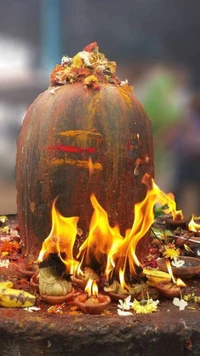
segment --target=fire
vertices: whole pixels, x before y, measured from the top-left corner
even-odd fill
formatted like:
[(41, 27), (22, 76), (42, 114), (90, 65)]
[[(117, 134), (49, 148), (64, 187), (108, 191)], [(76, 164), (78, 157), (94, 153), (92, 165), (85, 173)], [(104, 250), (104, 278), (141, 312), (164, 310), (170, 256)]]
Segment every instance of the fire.
[(195, 218), (193, 214), (192, 217), (188, 225), (188, 230), (194, 232), (198, 232), (200, 229), (200, 224), (197, 224), (194, 219)]
[(166, 259), (166, 264), (168, 272), (169, 273), (174, 284), (176, 284), (176, 280), (173, 274), (171, 264), (169, 260), (170, 259)]
[(179, 278), (177, 278), (176, 282), (177, 286), (181, 287), (185, 287), (187, 285)]
[[(90, 223), (88, 236), (79, 249), (78, 257), (79, 263), (73, 259), (73, 248), (77, 232), (77, 227), (78, 217), (65, 218), (56, 209), (56, 199), (52, 207), (52, 228), (50, 234), (43, 243), (41, 251), (39, 255), (39, 261), (43, 261), (51, 253), (56, 253), (66, 265), (68, 272), (72, 273), (76, 270), (76, 275), (83, 276), (84, 267), (88, 267), (103, 275), (106, 275), (110, 281), (114, 279), (119, 281), (123, 290), (128, 288), (127, 284), (133, 278), (138, 279), (138, 275), (137, 266), (142, 267), (140, 262), (137, 256), (136, 249), (139, 242), (148, 232), (154, 221), (154, 208), (155, 204), (168, 205), (167, 212), (171, 212), (174, 218), (180, 216), (180, 212), (176, 211), (176, 204), (174, 200), (171, 196), (161, 191), (150, 176), (147, 173), (143, 178), (143, 183), (148, 187), (145, 199), (134, 206), (134, 221), (131, 229), (127, 230), (124, 238), (120, 233), (118, 226), (110, 227), (108, 216), (106, 212), (100, 204), (94, 194), (91, 194), (90, 198), (94, 211)], [(90, 159), (90, 174), (92, 174), (92, 162)], [(90, 289), (94, 287), (89, 286)]]
[[(118, 228), (116, 227), (113, 228), (109, 226), (108, 216), (106, 212), (97, 201), (97, 200), (93, 193), (90, 198), (94, 211), (91, 219), (88, 236), (81, 246), (77, 258), (82, 257), (83, 264), (91, 266), (94, 263), (100, 267), (102, 272), (106, 272), (104, 271), (107, 270), (107, 262), (109, 258), (110, 251), (114, 249), (118, 249), (118, 247), (123, 238), (120, 234)], [(111, 262), (111, 269), (115, 268), (111, 260)]]
[(166, 194), (157, 186), (152, 178), (147, 174), (143, 178), (143, 182), (148, 188), (147, 194), (145, 198), (142, 202), (136, 203), (134, 209), (134, 213), (135, 219), (131, 230), (127, 231), (125, 238), (118, 243), (114, 248), (113, 245), (109, 253), (108, 263), (112, 261), (110, 268), (115, 265), (118, 272), (121, 267), (124, 272), (128, 270), (131, 276), (137, 276), (136, 266), (142, 266), (136, 254), (136, 248), (139, 242), (142, 238), (149, 230), (154, 221), (154, 212), (153, 210), (156, 203), (158, 203), (162, 205), (167, 204), (168, 206), (168, 212), (172, 213), (174, 217), (179, 215), (181, 212), (176, 211), (176, 204), (170, 195)]
[(166, 214), (171, 213), (173, 218), (173, 220), (181, 220), (183, 219), (183, 215), (182, 210), (176, 210), (176, 205), (175, 198), (173, 193), (168, 193), (167, 195), (163, 192), (161, 191), (162, 194), (164, 199), (166, 198), (167, 199), (165, 204), (169, 205), (168, 206), (168, 209), (165, 209), (165, 212)]
[(170, 259), (166, 259), (166, 265), (168, 270), (168, 274), (169, 273), (174, 284), (175, 284), (180, 287), (184, 287), (186, 286), (184, 282), (179, 278), (178, 277), (176, 281), (176, 277), (175, 279), (172, 269), (171, 264), (169, 260)]
[(85, 288), (85, 292), (87, 293), (88, 297), (93, 296), (98, 296), (98, 287), (95, 280), (89, 279)]
[(64, 217), (57, 211), (56, 206), (56, 198), (52, 205), (52, 228), (50, 233), (48, 237), (43, 242), (41, 250), (39, 254), (38, 261), (41, 262), (47, 258), (49, 254), (57, 253), (62, 261), (66, 264), (68, 272), (72, 274), (77, 264), (77, 263), (73, 258), (73, 248), (76, 237), (77, 231), (77, 223), (79, 219), (78, 217)]

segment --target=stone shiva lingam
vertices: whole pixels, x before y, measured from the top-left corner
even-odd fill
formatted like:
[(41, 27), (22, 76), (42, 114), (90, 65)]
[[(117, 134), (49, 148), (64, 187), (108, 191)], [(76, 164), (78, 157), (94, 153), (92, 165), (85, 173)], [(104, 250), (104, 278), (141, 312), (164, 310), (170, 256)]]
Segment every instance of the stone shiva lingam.
[[(49, 88), (36, 99), (27, 111), (18, 137), (17, 148), (16, 176), (18, 217), (21, 235), (24, 239), (24, 253), (30, 257), (39, 253), (41, 244), (51, 231), (51, 221), (50, 214), (52, 204), (55, 198), (59, 195), (58, 208), (63, 216), (79, 216), (79, 227), (83, 233), (81, 238), (77, 238), (74, 248), (76, 254), (82, 241), (86, 238), (93, 209), (90, 200), (90, 193), (94, 193), (100, 203), (107, 212), (111, 226), (119, 225), (120, 232), (124, 235), (126, 229), (131, 228), (133, 220), (133, 208), (134, 204), (143, 200), (146, 194), (146, 186), (140, 182), (144, 174), (149, 173), (153, 178), (154, 174), (153, 142), (150, 122), (141, 105), (133, 94), (133, 88), (125, 81), (120, 81), (116, 75), (116, 63), (107, 59), (103, 53), (99, 52), (98, 44), (93, 42), (72, 58), (64, 55), (61, 65), (57, 64), (51, 75)], [(148, 233), (137, 246), (138, 254), (142, 258), (148, 245)], [(89, 170), (91, 160), (93, 164), (93, 169)]]

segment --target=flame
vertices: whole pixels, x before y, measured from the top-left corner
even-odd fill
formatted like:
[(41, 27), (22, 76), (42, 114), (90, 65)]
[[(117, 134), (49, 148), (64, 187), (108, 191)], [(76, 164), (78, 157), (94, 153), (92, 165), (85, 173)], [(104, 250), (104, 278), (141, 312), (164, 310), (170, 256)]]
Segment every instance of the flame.
[(87, 293), (88, 297), (93, 296), (98, 296), (98, 287), (95, 280), (93, 280), (90, 278), (87, 283), (86, 287), (85, 288), (85, 292)]
[(142, 266), (136, 254), (136, 248), (139, 242), (142, 238), (149, 230), (154, 221), (154, 206), (157, 202), (162, 205), (167, 204), (169, 208), (167, 210), (177, 217), (180, 212), (176, 211), (176, 204), (174, 200), (169, 195), (164, 193), (155, 183), (153, 179), (147, 174), (145, 174), (142, 181), (148, 188), (147, 194), (145, 198), (142, 202), (136, 203), (134, 209), (134, 213), (135, 219), (131, 230), (127, 230), (125, 238), (118, 243), (115, 248), (113, 246), (111, 250), (110, 249), (108, 262), (112, 262), (110, 265), (110, 270), (112, 266), (116, 266), (115, 268), (119, 270), (122, 264), (123, 266), (123, 270), (129, 270), (130, 275), (137, 277), (136, 266)]
[(169, 273), (174, 284), (176, 284), (176, 280), (173, 274), (171, 264), (169, 260), (170, 259), (166, 259), (166, 264), (168, 272)]
[(171, 264), (169, 260), (170, 259), (166, 259), (166, 264), (168, 272), (169, 273), (174, 284), (175, 284), (180, 287), (184, 287), (187, 285), (179, 278), (176, 279), (178, 280), (175, 279), (172, 269)]
[(125, 270), (122, 270), (120, 267), (119, 274), (119, 279), (120, 285), (123, 291), (124, 290), (129, 290), (127, 285), (125, 281)]
[(177, 286), (181, 287), (185, 287), (187, 285), (179, 278), (178, 277), (176, 282)]
[[(145, 199), (134, 206), (134, 221), (131, 229), (126, 231), (125, 237), (121, 236), (118, 226), (111, 227), (109, 223), (108, 215), (98, 201), (94, 194), (91, 194), (90, 198), (94, 211), (90, 223), (88, 236), (79, 249), (78, 258), (80, 262), (79, 266), (77, 261), (73, 260), (73, 248), (77, 232), (77, 227), (78, 217), (65, 218), (56, 209), (56, 199), (53, 203), (52, 208), (52, 228), (50, 234), (43, 243), (38, 259), (41, 263), (50, 253), (57, 253), (61, 259), (66, 265), (68, 272), (73, 273), (76, 268), (76, 273), (83, 276), (82, 267), (88, 267), (93, 268), (106, 275), (109, 280), (114, 278), (118, 279), (123, 289), (127, 289), (126, 278), (127, 274), (131, 277), (138, 279), (137, 266), (141, 267), (141, 263), (138, 258), (136, 253), (136, 249), (139, 242), (148, 232), (154, 220), (154, 208), (155, 204), (168, 205), (168, 212), (172, 213), (174, 218), (180, 216), (180, 212), (176, 210), (176, 204), (174, 198), (169, 194), (165, 194), (155, 183), (149, 174), (145, 174), (142, 181), (147, 187), (147, 193)], [(90, 172), (91, 176), (93, 173), (92, 159), (89, 160)], [(172, 279), (174, 278), (171, 270)], [(87, 287), (92, 289), (93, 287)]]
[(152, 178), (147, 173), (143, 178), (143, 182), (148, 188), (146, 196), (144, 200), (136, 204), (134, 208), (134, 214), (135, 218), (132, 228), (126, 231), (124, 239), (120, 234), (118, 227), (110, 227), (107, 213), (101, 206), (94, 195), (93, 193), (90, 198), (94, 211), (91, 219), (88, 237), (81, 246), (77, 257), (82, 259), (81, 265), (83, 264), (91, 266), (94, 261), (100, 266), (101, 272), (105, 273), (108, 278), (114, 277), (119, 279), (122, 289), (126, 289), (125, 275), (127, 271), (130, 276), (137, 277), (136, 266), (141, 267), (141, 264), (136, 254), (136, 248), (139, 242), (149, 230), (154, 220), (154, 205), (157, 203), (169, 205), (168, 211), (173, 213), (173, 216), (177, 216), (180, 213), (176, 211), (176, 204), (170, 195), (166, 194), (157, 186)]
[(92, 160), (92, 159), (90, 156), (89, 159), (88, 163), (90, 178), (94, 173), (94, 166)]
[[(44, 241), (38, 258), (38, 262), (41, 262), (47, 258), (50, 253), (57, 253), (62, 261), (66, 264), (68, 272), (72, 274), (76, 267), (77, 263), (73, 258), (73, 248), (77, 232), (77, 223), (79, 219), (78, 217), (64, 217), (57, 211), (56, 206), (56, 198), (52, 205), (52, 228), (50, 233), (48, 237)], [(63, 254), (64, 258), (60, 255)]]
[(198, 232), (200, 229), (200, 224), (198, 224), (194, 221), (195, 217), (194, 214), (193, 214), (191, 219), (188, 225), (188, 230), (194, 232)]
[[(91, 220), (89, 229), (89, 233), (87, 238), (80, 247), (79, 252), (77, 258), (81, 256), (83, 257), (84, 263), (91, 266), (93, 260), (100, 265), (104, 272), (107, 268), (107, 261), (109, 258), (109, 254), (112, 249), (118, 248), (120, 242), (124, 238), (121, 236), (117, 227), (112, 228), (109, 224), (108, 217), (106, 212), (97, 201), (97, 200), (93, 193), (90, 198), (94, 211)], [(110, 262), (112, 266), (111, 270), (115, 266)]]
[(173, 218), (173, 220), (181, 220), (183, 219), (183, 215), (182, 210), (176, 210), (176, 205), (175, 198), (174, 194), (170, 192), (171, 193), (165, 194), (163, 191), (162, 193), (166, 198), (166, 203), (168, 206), (168, 208), (163, 211), (167, 214), (171, 213)]

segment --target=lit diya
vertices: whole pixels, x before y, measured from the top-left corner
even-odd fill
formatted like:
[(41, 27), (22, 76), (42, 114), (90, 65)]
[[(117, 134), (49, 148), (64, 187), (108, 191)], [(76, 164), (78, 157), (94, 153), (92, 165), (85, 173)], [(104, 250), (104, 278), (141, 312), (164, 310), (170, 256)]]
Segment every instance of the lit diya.
[(78, 296), (76, 298), (74, 302), (79, 308), (81, 311), (87, 314), (100, 314), (103, 310), (107, 308), (110, 303), (110, 297), (106, 295), (98, 294), (98, 287), (95, 281), (91, 279), (90, 278), (85, 289), (85, 293)]
[(171, 298), (178, 297), (181, 295), (181, 289), (186, 286), (184, 282), (179, 278), (176, 280), (173, 274), (171, 265), (169, 260), (168, 259), (164, 259), (166, 260), (167, 271), (168, 270), (170, 277), (171, 275), (171, 279), (170, 281), (166, 280), (161, 281), (157, 283), (156, 284), (155, 286), (158, 291), (164, 296), (167, 298)]
[(169, 202), (170, 200), (171, 209), (167, 209), (166, 208), (165, 213), (169, 213), (169, 211), (172, 215), (172, 217), (167, 217), (165, 220), (166, 224), (172, 228), (174, 228), (174, 229), (180, 226), (186, 226), (190, 219), (184, 218), (182, 211), (183, 210), (176, 210), (176, 205), (175, 198), (173, 194), (174, 193), (169, 193)]
[[(181, 256), (172, 261), (171, 264), (172, 271), (174, 275), (175, 276), (180, 278), (187, 279), (192, 278), (195, 274), (200, 273), (200, 259), (198, 258), (187, 256)], [(162, 258), (157, 260), (158, 266), (161, 270), (166, 272), (167, 271), (166, 258)]]

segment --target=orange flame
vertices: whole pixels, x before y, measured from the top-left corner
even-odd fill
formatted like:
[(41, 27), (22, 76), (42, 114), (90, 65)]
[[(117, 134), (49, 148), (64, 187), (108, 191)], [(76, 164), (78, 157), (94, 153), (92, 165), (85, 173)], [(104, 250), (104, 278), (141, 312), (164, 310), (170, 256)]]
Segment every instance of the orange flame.
[(118, 246), (120, 241), (123, 239), (119, 232), (119, 229), (116, 227), (113, 228), (109, 226), (108, 216), (106, 212), (97, 201), (97, 200), (93, 193), (90, 198), (94, 211), (91, 219), (88, 236), (79, 249), (78, 258), (84, 254), (84, 258), (83, 259), (86, 264), (91, 266), (94, 256), (97, 263), (102, 266), (103, 271), (105, 271), (109, 254), (110, 251)]
[(194, 220), (195, 216), (193, 214), (192, 217), (188, 225), (188, 230), (194, 232), (198, 232), (200, 229), (200, 224), (197, 224)]
[[(98, 265), (101, 273), (105, 273), (108, 278), (114, 277), (119, 279), (123, 289), (127, 288), (125, 278), (126, 272), (132, 277), (138, 277), (136, 269), (137, 266), (141, 267), (141, 263), (136, 254), (136, 249), (139, 242), (148, 232), (154, 220), (154, 205), (158, 203), (163, 205), (168, 204), (168, 211), (172, 213), (175, 218), (180, 213), (176, 211), (176, 204), (173, 198), (159, 189), (150, 175), (146, 174), (143, 178), (142, 182), (148, 187), (145, 199), (134, 206), (134, 222), (131, 229), (127, 230), (125, 237), (120, 236), (119, 227), (110, 227), (108, 216), (106, 212), (97, 200), (94, 194), (91, 194), (90, 198), (94, 211), (90, 223), (88, 236), (81, 246), (77, 257), (81, 260), (80, 264), (73, 259), (73, 248), (77, 232), (77, 227), (78, 217), (74, 217), (68, 218), (64, 217), (57, 211), (55, 206), (56, 200), (54, 202), (52, 208), (52, 228), (50, 234), (43, 243), (41, 251), (39, 255), (39, 261), (43, 261), (47, 257), (49, 253), (58, 253), (61, 259), (66, 265), (68, 270), (73, 273), (77, 267), (77, 273), (82, 275), (81, 266), (89, 266), (93, 269), (93, 265)], [(90, 174), (92, 174), (92, 160), (89, 161), (90, 169)], [(65, 259), (61, 258), (61, 253), (65, 253)]]
[(174, 284), (176, 284), (176, 280), (174, 276), (172, 271), (172, 267), (170, 262), (169, 259), (166, 259), (166, 264), (168, 272), (169, 273)]
[(85, 288), (85, 292), (87, 293), (88, 297), (93, 296), (98, 296), (98, 287), (95, 280), (89, 279)]
[(181, 287), (185, 287), (187, 285), (179, 278), (178, 277), (176, 282), (177, 286)]
[(176, 204), (174, 194), (172, 193), (164, 194), (166, 193), (162, 192), (166, 198), (166, 200), (165, 204), (169, 205), (168, 206), (168, 208), (163, 211), (167, 214), (171, 213), (173, 218), (173, 220), (181, 220), (183, 219), (183, 215), (182, 210), (176, 210)]
[(112, 266), (117, 266), (118, 271), (122, 264), (124, 272), (128, 268), (130, 275), (137, 277), (136, 266), (142, 266), (136, 254), (136, 248), (138, 243), (142, 238), (149, 230), (151, 226), (154, 221), (154, 214), (153, 210), (156, 203), (167, 204), (169, 208), (168, 211), (173, 213), (175, 217), (180, 213), (176, 211), (176, 203), (169, 195), (164, 193), (155, 183), (153, 179), (147, 174), (145, 174), (142, 181), (148, 188), (147, 194), (145, 198), (142, 202), (136, 203), (134, 209), (134, 213), (135, 219), (131, 230), (127, 231), (125, 238), (118, 243), (116, 247), (111, 249), (109, 253), (109, 257), (108, 262), (112, 261)]
[[(77, 232), (77, 223), (79, 219), (78, 217), (65, 217), (60, 214), (57, 210), (55, 204), (56, 206), (56, 198), (52, 205), (52, 228), (50, 233), (48, 237), (43, 242), (41, 250), (39, 254), (38, 261), (41, 262), (47, 258), (50, 253), (57, 253), (62, 261), (66, 264), (69, 273), (73, 273), (77, 263), (73, 258), (73, 248)], [(64, 259), (61, 257), (61, 253), (65, 255)]]

